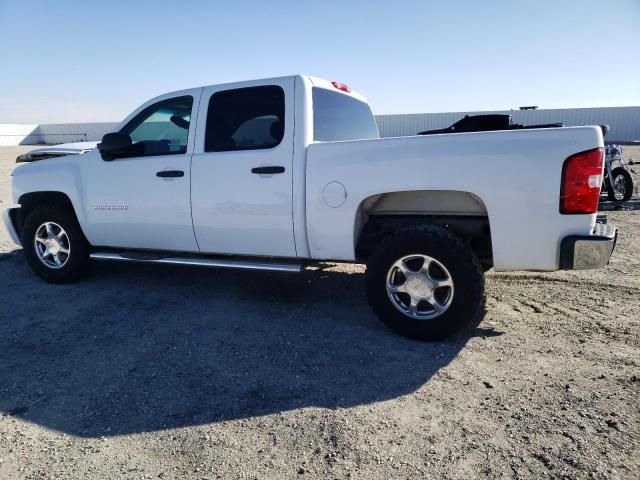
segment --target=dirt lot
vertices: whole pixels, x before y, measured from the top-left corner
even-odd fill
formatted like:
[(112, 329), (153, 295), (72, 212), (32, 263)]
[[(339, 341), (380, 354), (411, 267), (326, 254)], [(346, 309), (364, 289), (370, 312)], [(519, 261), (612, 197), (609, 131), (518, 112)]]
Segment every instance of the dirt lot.
[[(547, 274), (488, 274), (484, 318), (452, 340), (433, 344), (413, 342), (386, 331), (370, 311), (363, 295), (363, 268), (333, 264), (298, 275), (125, 265), (98, 265), (88, 281), (70, 286), (47, 285), (33, 276), (3, 230), (0, 238), (0, 478), (264, 479), (567, 478), (639, 478), (640, 466), (640, 200), (633, 201), (629, 211), (610, 211), (610, 220), (621, 227), (618, 247), (606, 270)], [(0, 208), (9, 204), (9, 174), (16, 154), (29, 148), (0, 148)], [(630, 154), (640, 161), (640, 150)]]

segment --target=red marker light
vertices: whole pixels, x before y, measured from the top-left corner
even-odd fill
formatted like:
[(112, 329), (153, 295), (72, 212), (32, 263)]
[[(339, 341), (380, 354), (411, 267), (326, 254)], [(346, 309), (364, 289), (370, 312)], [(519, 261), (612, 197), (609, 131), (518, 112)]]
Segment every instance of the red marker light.
[(347, 85), (343, 83), (335, 81), (331, 81), (332, 85), (337, 89), (347, 93), (351, 93), (351, 88)]

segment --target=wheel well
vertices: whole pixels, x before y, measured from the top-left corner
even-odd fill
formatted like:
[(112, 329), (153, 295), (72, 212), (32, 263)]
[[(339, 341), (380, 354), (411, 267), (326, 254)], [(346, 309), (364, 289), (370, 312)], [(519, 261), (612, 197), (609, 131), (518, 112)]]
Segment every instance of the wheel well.
[(451, 231), (466, 242), (486, 269), (493, 267), (493, 259), (490, 228), (488, 217), (472, 216), (438, 216), (416, 215), (404, 215), (384, 216), (372, 215), (368, 220), (362, 230), (356, 246), (356, 258), (366, 261), (375, 246), (387, 236), (399, 230), (424, 225), (436, 225)]
[(46, 191), (42, 192), (33, 192), (27, 193), (21, 196), (18, 201), (21, 207), (18, 211), (18, 215), (16, 229), (19, 236), (22, 234), (22, 229), (25, 220), (34, 209), (42, 205), (57, 205), (71, 210), (75, 216), (75, 211), (72, 203), (69, 197), (65, 194), (61, 192), (51, 191)]
[(355, 249), (357, 258), (363, 260), (367, 259), (375, 245), (388, 235), (398, 230), (423, 225), (435, 225), (448, 229), (464, 240), (474, 252), (486, 270), (493, 266), (493, 258), (489, 217), (485, 206), (481, 199), (469, 192), (457, 191), (410, 191), (408, 192), (394, 192), (376, 195), (368, 198), (361, 203), (356, 216), (355, 229)]

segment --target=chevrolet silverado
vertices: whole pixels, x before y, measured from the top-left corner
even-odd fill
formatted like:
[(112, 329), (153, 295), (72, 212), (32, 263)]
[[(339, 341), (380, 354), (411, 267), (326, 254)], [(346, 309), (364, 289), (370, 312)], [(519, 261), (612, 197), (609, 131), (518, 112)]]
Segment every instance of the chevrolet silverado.
[(14, 241), (23, 247), (26, 260), (35, 273), (50, 283), (77, 281), (88, 272), (91, 260), (129, 261), (298, 272), (310, 262), (329, 261), (366, 263), (366, 291), (373, 310), (389, 328), (417, 340), (443, 338), (476, 314), (483, 296), (484, 271), (545, 271), (593, 268), (606, 266), (618, 235), (615, 227), (597, 222), (597, 206), (603, 171), (603, 136), (599, 126), (454, 133), (381, 139), (367, 100), (344, 84), (305, 76), (291, 76), (190, 89), (161, 95), (138, 107), (111, 133), (105, 135), (97, 149), (83, 149), (81, 154), (27, 159), (12, 172), (14, 206), (4, 212), (4, 222)]

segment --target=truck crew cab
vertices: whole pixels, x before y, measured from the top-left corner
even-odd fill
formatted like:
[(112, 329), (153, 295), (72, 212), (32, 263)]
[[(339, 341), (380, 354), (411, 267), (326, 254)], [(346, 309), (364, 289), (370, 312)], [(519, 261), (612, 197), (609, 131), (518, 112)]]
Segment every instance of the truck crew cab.
[(140, 106), (97, 146), (83, 153), (23, 163), (12, 172), (14, 206), (3, 213), (5, 224), (15, 242), (23, 246), (26, 260), (37, 275), (50, 282), (76, 281), (88, 272), (91, 259), (296, 271), (309, 262), (332, 261), (367, 263), (367, 298), (378, 316), (392, 329), (415, 339), (435, 339), (448, 335), (476, 313), (483, 295), (483, 271), (492, 267), (499, 271), (597, 268), (606, 265), (615, 242), (616, 228), (595, 223), (603, 170), (603, 139), (600, 127), (553, 128), (442, 134), (380, 139), (372, 111), (364, 98), (344, 84), (300, 75), (196, 88), (161, 95)]

